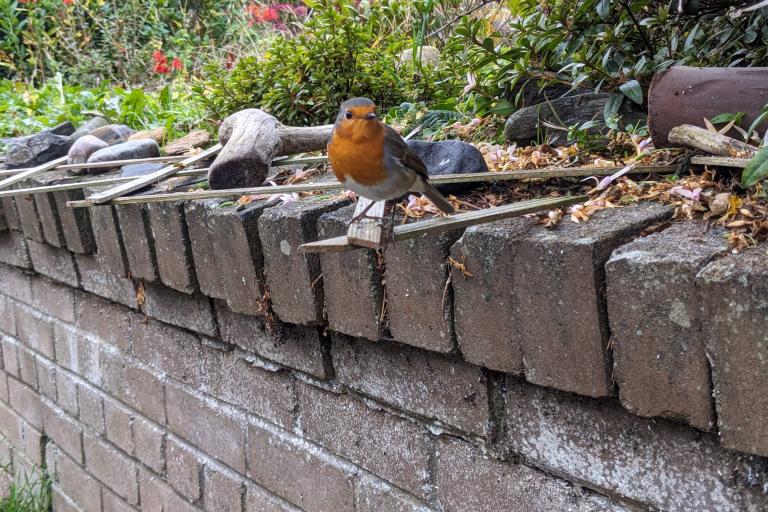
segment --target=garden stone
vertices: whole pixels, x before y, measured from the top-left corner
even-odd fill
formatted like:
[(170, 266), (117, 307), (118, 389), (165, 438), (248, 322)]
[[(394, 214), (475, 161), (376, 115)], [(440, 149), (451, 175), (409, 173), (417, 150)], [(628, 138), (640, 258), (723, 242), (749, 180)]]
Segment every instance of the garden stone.
[(6, 152), (6, 161), (5, 165), (7, 169), (33, 167), (66, 155), (71, 145), (69, 136), (56, 135), (50, 132), (42, 132), (31, 136), (19, 137), (11, 140), (7, 143)]
[(96, 129), (108, 125), (108, 122), (105, 118), (98, 116), (92, 118), (87, 121), (71, 134), (71, 141), (74, 142), (85, 135), (89, 134)]
[[(407, 142), (409, 148), (423, 160), (431, 176), (488, 172), (488, 168), (482, 155), (478, 149), (469, 143), (455, 140), (450, 140), (434, 142), (424, 141), (411, 141)], [(435, 185), (442, 193), (455, 193), (476, 187), (472, 184), (462, 183), (456, 184)]]
[(132, 129), (124, 125), (111, 124), (113, 125), (108, 125), (102, 126), (91, 131), (89, 134), (94, 136), (106, 142), (110, 145), (121, 143), (127, 141), (130, 136), (135, 133)]
[[(543, 143), (545, 138), (552, 144), (562, 144), (566, 142), (567, 132), (562, 130), (552, 130), (545, 127), (545, 122), (566, 128), (594, 120), (603, 123), (603, 112), (610, 98), (608, 93), (588, 93), (572, 96), (567, 96), (530, 106), (521, 108), (510, 116), (505, 124), (504, 135), (508, 141), (525, 146), (538, 143)], [(624, 123), (631, 123), (645, 118), (645, 114), (635, 109), (631, 102), (626, 100), (619, 112)], [(599, 127), (590, 129), (590, 133), (598, 133)]]
[(135, 177), (150, 174), (166, 166), (162, 163), (141, 163), (139, 164), (134, 164), (126, 165), (121, 168), (121, 177)]
[(75, 132), (75, 127), (70, 121), (66, 121), (58, 125), (44, 131), (54, 134), (54, 135), (69, 136)]
[[(68, 164), (77, 164), (87, 162), (90, 156), (97, 151), (109, 147), (107, 143), (100, 139), (91, 135), (84, 135), (76, 140), (71, 147), (68, 153)], [(70, 174), (78, 175), (85, 174), (85, 169), (70, 169)]]
[[(160, 151), (157, 142), (151, 139), (141, 139), (121, 143), (97, 151), (90, 156), (88, 163), (102, 162), (116, 160), (128, 160), (144, 158), (160, 157)], [(109, 171), (109, 168), (95, 168), (86, 170), (90, 174), (98, 174)]]

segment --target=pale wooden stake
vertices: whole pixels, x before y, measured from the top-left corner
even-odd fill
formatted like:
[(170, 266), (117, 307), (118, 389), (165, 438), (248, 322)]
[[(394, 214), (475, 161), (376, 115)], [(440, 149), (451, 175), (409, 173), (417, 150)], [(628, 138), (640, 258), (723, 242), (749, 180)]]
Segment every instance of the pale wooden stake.
[(56, 167), (67, 161), (68, 156), (64, 156), (32, 168), (31, 168), (0, 181), (0, 189), (3, 189), (22, 181), (28, 178)]
[(382, 247), (385, 233), (383, 223), (383, 219), (386, 201), (378, 201), (374, 202), (361, 196), (358, 200), (353, 217), (354, 218), (361, 214), (370, 205), (365, 217), (357, 221), (351, 223), (348, 229), (347, 236), (350, 243), (363, 247), (374, 248)]
[[(473, 225), (514, 217), (545, 210), (563, 207), (586, 201), (588, 196), (575, 196), (571, 197), (533, 199), (499, 207), (495, 207), (426, 220), (404, 225), (396, 226), (393, 231), (393, 241), (405, 240), (429, 233), (438, 233), (467, 227)], [(348, 235), (304, 244), (300, 246), (301, 250), (308, 253), (341, 252), (362, 248), (349, 242)]]
[(746, 158), (720, 157), (716, 156), (695, 156), (691, 158), (691, 165), (707, 165), (738, 168), (744, 168), (749, 163), (750, 159)]

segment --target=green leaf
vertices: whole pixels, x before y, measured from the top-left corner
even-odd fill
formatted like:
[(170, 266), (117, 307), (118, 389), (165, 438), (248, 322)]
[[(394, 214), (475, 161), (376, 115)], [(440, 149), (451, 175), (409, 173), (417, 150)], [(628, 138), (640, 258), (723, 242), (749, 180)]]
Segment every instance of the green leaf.
[(742, 119), (745, 114), (744, 112), (737, 112), (735, 113), (722, 113), (711, 118), (710, 121), (714, 124), (728, 123), (734, 121), (737, 123)]
[(746, 138), (748, 142), (751, 137), (752, 133), (756, 130), (758, 126), (768, 119), (768, 108), (766, 108), (753, 122), (748, 129)]
[(619, 87), (620, 91), (628, 98), (634, 102), (639, 105), (643, 105), (643, 95), (642, 88), (640, 84), (637, 80), (632, 80), (623, 84)]
[(750, 161), (744, 169), (741, 178), (742, 186), (746, 188), (755, 185), (755, 184), (768, 176), (768, 146), (764, 146)]
[(604, 109), (603, 115), (606, 122), (607, 122), (618, 113), (624, 99), (624, 94), (613, 92), (611, 95)]

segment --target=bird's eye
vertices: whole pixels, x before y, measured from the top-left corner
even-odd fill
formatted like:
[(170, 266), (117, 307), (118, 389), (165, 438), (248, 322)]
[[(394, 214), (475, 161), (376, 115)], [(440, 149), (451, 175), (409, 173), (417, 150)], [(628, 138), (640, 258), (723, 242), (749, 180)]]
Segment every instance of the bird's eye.
[(351, 112), (349, 111), (348, 110), (345, 114), (346, 119), (351, 119), (353, 116)]

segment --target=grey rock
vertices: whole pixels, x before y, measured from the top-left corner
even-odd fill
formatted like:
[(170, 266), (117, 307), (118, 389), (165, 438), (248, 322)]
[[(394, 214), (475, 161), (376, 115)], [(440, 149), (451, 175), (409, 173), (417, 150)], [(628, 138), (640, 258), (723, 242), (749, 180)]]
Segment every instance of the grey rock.
[[(544, 142), (545, 136), (548, 142), (560, 144), (566, 143), (567, 132), (560, 130), (550, 130), (543, 124), (546, 122), (566, 127), (587, 122), (593, 120), (603, 123), (603, 113), (611, 95), (604, 93), (588, 93), (572, 96), (567, 96), (530, 106), (522, 108), (511, 115), (505, 124), (504, 135), (507, 140), (522, 145), (527, 145)], [(632, 123), (645, 118), (645, 113), (636, 109), (630, 101), (625, 101), (619, 113), (624, 123)], [(593, 128), (591, 132), (596, 132), (599, 128)]]
[[(68, 153), (68, 164), (75, 164), (87, 162), (90, 156), (97, 151), (109, 147), (107, 143), (100, 139), (91, 135), (85, 135), (75, 140)], [(85, 169), (70, 169), (71, 174), (79, 175), (85, 173)]]
[(70, 121), (66, 121), (57, 125), (44, 131), (51, 133), (55, 135), (69, 136), (75, 132), (75, 127)]
[(127, 141), (128, 139), (135, 131), (124, 125), (111, 124), (99, 127), (92, 130), (89, 134), (101, 139), (111, 145)]
[(7, 157), (5, 165), (7, 169), (30, 167), (36, 166), (66, 155), (71, 145), (69, 136), (56, 135), (50, 132), (43, 132), (33, 135), (12, 139), (7, 143), (6, 152)]
[[(129, 160), (143, 158), (160, 157), (160, 152), (158, 144), (153, 139), (141, 139), (120, 143), (97, 151), (88, 158), (88, 163), (103, 162), (115, 160)], [(111, 170), (108, 168), (87, 169), (88, 174), (99, 174)]]
[[(407, 142), (410, 149), (424, 161), (431, 176), (485, 172), (489, 171), (482, 155), (478, 149), (469, 143), (455, 140), (450, 140), (434, 142), (412, 140)], [(475, 187), (475, 184), (452, 184), (436, 186), (442, 193), (455, 193)]]
[(72, 133), (71, 138), (72, 142), (76, 141), (83, 136), (89, 134), (94, 130), (108, 125), (108, 122), (105, 118), (97, 116), (90, 119), (84, 123), (76, 130)]
[(145, 175), (150, 174), (166, 166), (162, 163), (141, 163), (137, 164), (126, 165), (121, 168), (121, 177), (128, 177), (141, 176)]

